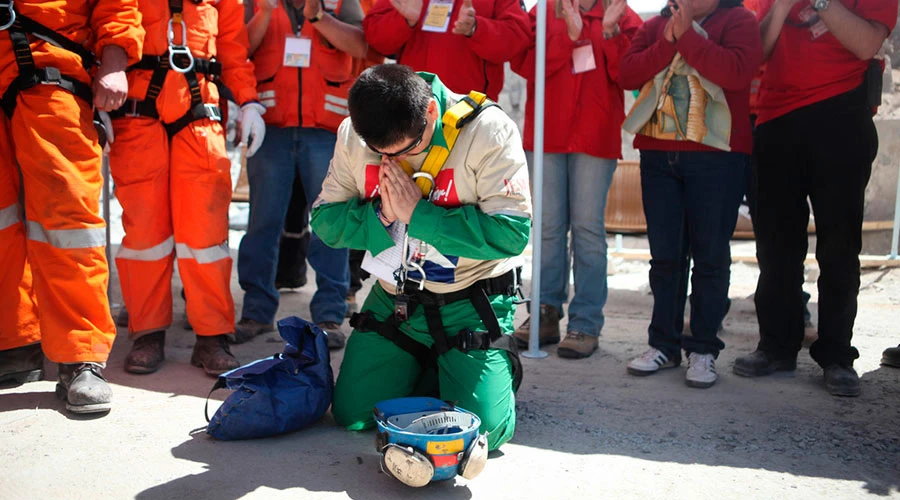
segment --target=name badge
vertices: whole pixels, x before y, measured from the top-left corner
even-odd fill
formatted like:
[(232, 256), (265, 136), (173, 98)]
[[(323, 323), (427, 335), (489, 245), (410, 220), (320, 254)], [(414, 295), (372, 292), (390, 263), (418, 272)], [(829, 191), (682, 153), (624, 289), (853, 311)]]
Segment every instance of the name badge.
[(592, 46), (589, 42), (576, 47), (573, 51), (572, 57), (573, 63), (573, 73), (576, 74), (582, 73), (596, 69), (596, 64)]
[(452, 11), (453, 6), (453, 2), (446, 0), (431, 0), (428, 6), (427, 13), (422, 28), (423, 31), (439, 32), (447, 32)]
[(283, 64), (286, 67), (298, 67), (305, 68), (310, 66), (311, 48), (311, 39), (307, 38), (291, 37), (286, 37)]

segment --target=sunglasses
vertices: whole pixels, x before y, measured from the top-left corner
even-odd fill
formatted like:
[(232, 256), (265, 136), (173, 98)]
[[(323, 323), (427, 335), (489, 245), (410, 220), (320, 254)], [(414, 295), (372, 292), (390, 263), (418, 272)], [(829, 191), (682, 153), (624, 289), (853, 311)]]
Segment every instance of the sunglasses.
[(392, 153), (387, 153), (380, 151), (372, 146), (367, 144), (370, 150), (379, 155), (386, 156), (384, 157), (392, 158), (406, 154), (418, 147), (422, 143), (427, 126), (427, 119), (423, 123), (421, 130), (418, 135), (418, 138), (409, 146), (405, 148), (400, 151)]

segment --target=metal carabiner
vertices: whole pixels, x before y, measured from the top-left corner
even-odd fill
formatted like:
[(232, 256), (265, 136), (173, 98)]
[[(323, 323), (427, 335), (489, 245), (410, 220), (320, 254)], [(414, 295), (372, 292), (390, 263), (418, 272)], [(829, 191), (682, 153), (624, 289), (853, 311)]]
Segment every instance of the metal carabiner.
[(435, 180), (433, 176), (427, 172), (419, 171), (412, 174), (411, 177), (414, 181), (420, 178), (426, 178), (430, 181), (431, 185), (429, 191), (426, 195), (425, 194), (426, 198), (430, 198), (435, 185)]
[[(170, 67), (175, 71), (181, 73), (186, 73), (192, 70), (195, 64), (194, 59), (190, 50), (187, 46), (187, 38), (186, 27), (183, 21), (178, 22), (181, 26), (181, 38), (182, 44), (175, 44), (174, 39), (173, 19), (169, 19), (168, 24), (167, 36), (169, 46), (168, 50), (169, 54), (168, 58)], [(176, 63), (174, 58), (179, 55), (187, 56), (189, 64), (185, 67), (179, 67)]]
[(16, 13), (14, 9), (14, 0), (9, 0), (9, 2), (4, 4), (5, 3), (0, 3), (0, 8), (5, 7), (9, 12), (10, 20), (5, 24), (0, 27), (0, 31), (4, 31), (10, 27), (15, 23), (16, 19)]

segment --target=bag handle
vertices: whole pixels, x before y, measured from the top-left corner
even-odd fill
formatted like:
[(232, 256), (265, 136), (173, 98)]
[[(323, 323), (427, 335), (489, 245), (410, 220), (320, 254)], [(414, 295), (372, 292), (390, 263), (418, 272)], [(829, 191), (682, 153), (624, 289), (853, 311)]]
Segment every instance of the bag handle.
[(225, 377), (218, 377), (214, 385), (207, 396), (204, 408), (204, 415), (208, 424), (212, 421), (208, 415), (208, 405), (209, 399), (212, 393), (217, 390), (226, 387), (226, 381)]

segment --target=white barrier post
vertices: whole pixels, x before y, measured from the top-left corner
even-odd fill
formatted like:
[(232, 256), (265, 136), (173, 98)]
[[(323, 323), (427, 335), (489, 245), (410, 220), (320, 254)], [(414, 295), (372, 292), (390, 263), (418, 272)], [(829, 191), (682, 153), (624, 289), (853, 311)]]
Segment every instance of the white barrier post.
[(532, 184), (533, 200), (532, 279), (530, 309), (531, 319), (528, 350), (522, 353), (523, 357), (541, 359), (549, 355), (539, 349), (541, 263), (543, 175), (544, 123), (545, 60), (546, 56), (546, 0), (539, 0), (536, 6), (537, 12), (535, 89), (534, 124), (534, 159)]
[(897, 188), (895, 196), (895, 206), (892, 237), (891, 244), (891, 252), (888, 260), (896, 260), (898, 257), (898, 236), (900, 236), (900, 171), (898, 171), (898, 175)]

